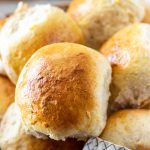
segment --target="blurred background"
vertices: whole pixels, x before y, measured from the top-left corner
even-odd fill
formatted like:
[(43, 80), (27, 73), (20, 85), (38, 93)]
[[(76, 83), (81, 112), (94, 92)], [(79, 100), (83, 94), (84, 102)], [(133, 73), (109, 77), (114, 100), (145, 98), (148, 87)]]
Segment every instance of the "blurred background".
[[(13, 12), (13, 11), (17, 6), (18, 2), (21, 2), (18, 0), (0, 0), (0, 17), (3, 17), (8, 14), (12, 12)], [(46, 4), (50, 3), (54, 5), (58, 5), (63, 7), (64, 5), (64, 7), (71, 1), (69, 0), (22, 0), (22, 2), (25, 2), (31, 4), (29, 5), (42, 4)]]

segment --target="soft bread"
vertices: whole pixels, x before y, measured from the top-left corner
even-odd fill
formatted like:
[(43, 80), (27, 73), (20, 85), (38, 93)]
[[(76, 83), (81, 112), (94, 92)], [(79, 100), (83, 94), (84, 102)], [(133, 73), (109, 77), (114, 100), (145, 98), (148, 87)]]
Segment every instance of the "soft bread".
[(26, 132), (22, 124), (20, 115), (15, 104), (12, 104), (8, 109), (2, 121), (0, 129), (0, 146), (2, 149), (3, 150), (82, 150), (82, 149), (84, 142), (80, 142), (73, 139), (68, 139), (65, 141), (56, 141), (49, 139), (44, 140), (36, 138)]
[(10, 18), (5, 24), (1, 31), (0, 46), (3, 64), (7, 74), (11, 80), (12, 82), (16, 84), (19, 75), (24, 65), (34, 52), (41, 47), (51, 43), (62, 42), (66, 41), (68, 42), (83, 43), (83, 37), (80, 29), (72, 19), (62, 10), (58, 8), (50, 6), (51, 5), (39, 5), (29, 8), (25, 11), (19, 11), (10, 17)]
[(20, 76), (17, 84), (16, 93), (15, 99), (20, 109), (23, 121), (27, 128), (32, 131), (37, 131), (45, 134), (56, 140), (63, 139), (70, 137), (82, 138), (92, 136), (98, 136), (104, 128), (106, 120), (107, 101), (109, 96), (109, 85), (111, 78), (111, 69), (110, 65), (104, 56), (94, 50), (84, 46), (76, 44), (70, 43), (59, 43), (46, 46), (37, 51), (31, 58), (25, 66)]
[(86, 39), (86, 45), (95, 48), (99, 48), (101, 44), (111, 37), (114, 33), (128, 25), (132, 23), (139, 22), (143, 19), (145, 11), (144, 9), (143, 0), (73, 0), (68, 10), (68, 14), (69, 14), (75, 19), (82, 29)]
[(134, 109), (136, 110), (125, 110), (114, 113), (112, 116), (110, 116), (108, 120), (105, 128), (102, 135), (100, 137), (103, 139), (111, 142), (117, 144), (127, 147), (133, 150), (149, 150), (150, 148), (150, 125), (149, 127), (150, 119), (150, 110), (144, 110), (140, 109), (138, 110)]
[(1, 120), (4, 114), (8, 107), (14, 100), (15, 91), (15, 87), (10, 81), (8, 78), (1, 75), (0, 76), (0, 120)]
[(150, 35), (150, 25), (146, 24), (138, 23), (140, 24), (136, 24), (130, 25), (130, 26), (123, 29), (116, 34), (105, 43), (100, 50), (108, 59), (112, 65), (112, 80), (111, 89), (110, 108), (111, 110), (115, 111), (119, 109), (128, 107), (128, 108), (132, 107), (133, 108), (139, 108), (148, 106), (150, 103), (150, 66), (150, 41), (149, 43)]

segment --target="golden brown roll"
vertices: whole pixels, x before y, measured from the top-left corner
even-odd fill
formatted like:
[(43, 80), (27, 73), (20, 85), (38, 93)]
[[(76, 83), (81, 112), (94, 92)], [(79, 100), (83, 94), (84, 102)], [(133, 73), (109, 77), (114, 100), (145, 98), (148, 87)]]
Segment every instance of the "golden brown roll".
[(43, 47), (34, 54), (25, 66), (19, 78), (17, 85), (15, 99), (20, 109), (22, 116), (23, 121), (27, 128), (31, 131), (37, 131), (47, 135), (51, 138), (56, 140), (65, 139), (68, 137), (82, 138), (92, 136), (98, 136), (104, 128), (106, 120), (106, 116), (107, 105), (109, 94), (109, 86), (111, 78), (111, 68), (106, 58), (99, 53), (94, 50), (84, 46), (78, 44), (68, 43), (59, 43)]
[(62, 10), (58, 8), (54, 7), (50, 5), (38, 5), (28, 9), (25, 11), (21, 11), (16, 13), (10, 17), (10, 18), (5, 24), (1, 31), (1, 36), (0, 40), (1, 42), (0, 47), (2, 58), (3, 63), (7, 74), (11, 80), (12, 82), (16, 84), (19, 75), (24, 65), (34, 52), (38, 49), (48, 44), (67, 41), (68, 42), (83, 43), (83, 37), (82, 33), (80, 29), (72, 19)]
[(15, 87), (10, 81), (8, 78), (1, 75), (0, 76), (0, 120), (1, 120), (4, 114), (8, 107), (14, 100), (15, 91)]
[(13, 103), (8, 109), (2, 120), (1, 126), (0, 129), (0, 146), (2, 149), (3, 150), (82, 150), (82, 149), (84, 142), (78, 141), (77, 141), (74, 139), (68, 139), (65, 141), (56, 141), (49, 139), (44, 140), (40, 139), (38, 139), (27, 133), (22, 124), (20, 115), (17, 109), (15, 104)]
[(150, 73), (150, 46), (149, 42), (150, 36), (150, 25), (146, 24), (138, 23), (140, 24), (134, 24), (127, 27), (123, 29), (117, 33), (104, 44), (100, 50), (108, 59), (112, 65), (112, 76), (111, 91), (110, 106), (110, 110), (115, 111), (122, 108), (139, 108), (148, 106), (150, 103), (150, 77), (149, 79)]
[(86, 41), (87, 46), (89, 46), (95, 48), (99, 48), (101, 44), (111, 37), (114, 33), (126, 26), (132, 23), (139, 22), (143, 19), (145, 11), (144, 10), (143, 0), (73, 0), (68, 10), (68, 13), (75, 19), (82, 29), (83, 30)]
[(150, 110), (138, 109), (132, 110), (123, 110), (115, 113), (109, 117), (105, 128), (101, 136), (99, 136), (103, 139), (111, 142), (117, 144), (124, 146), (133, 150), (149, 150), (150, 148), (150, 129), (149, 125), (150, 121)]

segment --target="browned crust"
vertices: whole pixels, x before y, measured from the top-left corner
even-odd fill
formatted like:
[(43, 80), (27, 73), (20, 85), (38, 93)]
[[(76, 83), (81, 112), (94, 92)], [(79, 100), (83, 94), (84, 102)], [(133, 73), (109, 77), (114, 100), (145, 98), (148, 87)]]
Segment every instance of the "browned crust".
[[(23, 119), (24, 117), (34, 125), (38, 122), (42, 123), (45, 128), (50, 128), (59, 131), (64, 132), (70, 128), (74, 128), (78, 129), (81, 124), (81, 121), (85, 120), (84, 116), (88, 117), (88, 113), (95, 107), (94, 98), (94, 90), (96, 82), (95, 80), (96, 76), (92, 59), (86, 50), (80, 50), (80, 46), (72, 47), (69, 52), (66, 47), (65, 44), (60, 46), (56, 44), (53, 46), (48, 46), (40, 50), (36, 54), (27, 64), (23, 74), (24, 78), (23, 81), (20, 81), (17, 86), (18, 86), (16, 95), (16, 99), (19, 105), (23, 115)], [(88, 129), (89, 124), (87, 124)]]

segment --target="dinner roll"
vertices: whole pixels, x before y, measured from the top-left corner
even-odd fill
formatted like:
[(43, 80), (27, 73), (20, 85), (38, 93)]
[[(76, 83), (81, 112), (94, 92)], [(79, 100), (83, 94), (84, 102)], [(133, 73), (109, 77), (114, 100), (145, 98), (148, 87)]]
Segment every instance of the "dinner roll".
[(38, 5), (28, 9), (25, 11), (21, 11), (12, 15), (8, 21), (5, 24), (1, 31), (0, 46), (1, 53), (4, 66), (7, 73), (12, 82), (16, 84), (19, 75), (24, 65), (34, 52), (41, 47), (51, 43), (62, 42), (66, 41), (68, 42), (83, 43), (83, 38), (82, 33), (80, 29), (72, 19), (62, 10), (58, 8), (54, 7), (50, 5)]
[(10, 81), (8, 78), (1, 75), (0, 76), (0, 120), (1, 120), (4, 114), (8, 107), (14, 100), (15, 91), (15, 87)]
[(105, 43), (100, 50), (108, 59), (112, 65), (112, 78), (111, 91), (110, 106), (110, 110), (115, 111), (119, 109), (128, 107), (129, 108), (139, 108), (144, 107), (150, 104), (150, 49), (150, 41), (149, 43), (150, 35), (150, 25), (146, 24), (138, 23), (129, 26), (123, 29), (116, 34)]
[(68, 137), (83, 138), (91, 136), (98, 136), (104, 128), (106, 120), (106, 113), (109, 94), (109, 85), (111, 78), (111, 68), (106, 58), (99, 53), (94, 50), (84, 46), (76, 44), (70, 43), (59, 43), (57, 44), (53, 44), (42, 48), (35, 53), (25, 66), (19, 78), (17, 85), (15, 99), (20, 109), (23, 121), (25, 125), (30, 131), (34, 131), (34, 130), (47, 135), (51, 138), (57, 140), (64, 140)]
[(20, 115), (17, 109), (15, 104), (12, 104), (8, 109), (2, 121), (0, 129), (0, 145), (2, 149), (3, 150), (82, 150), (82, 149), (84, 142), (79, 141), (81, 142), (74, 140), (76, 139), (68, 139), (65, 141), (56, 141), (49, 139), (44, 140), (40, 139), (38, 139), (27, 133), (22, 124)]
[(102, 43), (103, 43), (109, 38), (116, 32), (121, 29), (127, 25), (132, 23), (141, 21), (143, 19), (145, 11), (144, 10), (143, 0), (73, 0), (68, 10), (68, 13), (75, 19), (82, 29), (83, 30), (86, 41), (87, 46), (89, 46), (95, 48), (99, 48)]
[(107, 140), (113, 143), (121, 145), (129, 148), (133, 150), (149, 150), (150, 148), (150, 125), (149, 127), (150, 119), (150, 110), (139, 109), (135, 110), (137, 109), (133, 110), (124, 110), (117, 112), (110, 116), (108, 120), (105, 128), (101, 136), (104, 140)]

